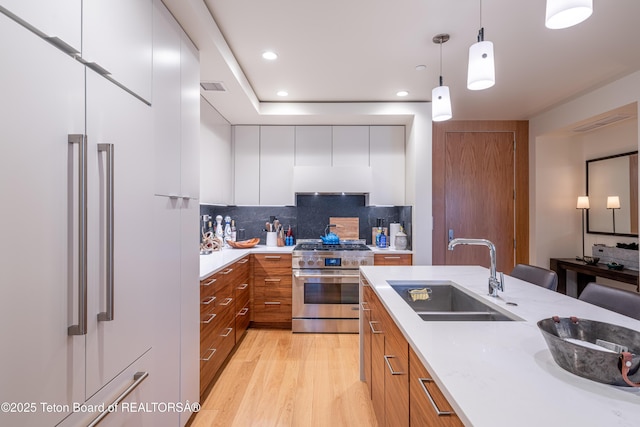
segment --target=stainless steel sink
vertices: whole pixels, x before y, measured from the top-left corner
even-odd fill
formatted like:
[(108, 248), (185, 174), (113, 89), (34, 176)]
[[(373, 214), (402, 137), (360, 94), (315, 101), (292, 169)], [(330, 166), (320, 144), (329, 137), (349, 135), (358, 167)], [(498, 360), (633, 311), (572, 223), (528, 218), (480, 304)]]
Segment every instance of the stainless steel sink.
[[(501, 312), (489, 304), (478, 299), (447, 281), (387, 281), (391, 286), (416, 313), (425, 321), (507, 321), (520, 320), (516, 316)], [(413, 300), (411, 291), (417, 292), (426, 289), (428, 293), (428, 299), (421, 299)]]

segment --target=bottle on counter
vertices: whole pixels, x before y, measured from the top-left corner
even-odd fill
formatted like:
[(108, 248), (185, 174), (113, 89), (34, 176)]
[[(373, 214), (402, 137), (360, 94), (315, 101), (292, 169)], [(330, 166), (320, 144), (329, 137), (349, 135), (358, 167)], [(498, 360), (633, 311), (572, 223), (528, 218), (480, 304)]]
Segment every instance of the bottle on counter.
[(230, 216), (226, 216), (225, 218), (224, 235), (224, 240), (225, 244), (231, 237), (231, 220)]
[(217, 215), (216, 218), (216, 228), (215, 233), (217, 238), (222, 242), (224, 241), (224, 229), (222, 224), (223, 218), (221, 215)]
[(235, 220), (231, 220), (231, 225), (230, 240), (235, 241), (236, 241), (237, 232), (236, 229)]

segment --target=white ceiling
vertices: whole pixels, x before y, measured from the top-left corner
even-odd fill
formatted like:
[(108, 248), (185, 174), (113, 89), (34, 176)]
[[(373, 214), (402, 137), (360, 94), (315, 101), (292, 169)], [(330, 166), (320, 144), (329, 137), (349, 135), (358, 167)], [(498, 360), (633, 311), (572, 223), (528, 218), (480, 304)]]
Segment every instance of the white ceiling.
[[(437, 33), (448, 33), (452, 38), (442, 46), (442, 75), (451, 92), (454, 120), (527, 119), (561, 102), (640, 69), (640, 0), (594, 0), (594, 14), (583, 23), (569, 29), (549, 30), (544, 26), (545, 0), (482, 0), (482, 25), (485, 29), (485, 39), (494, 42), (497, 85), (484, 91), (471, 91), (466, 88), (468, 47), (475, 42), (480, 26), (480, 0), (163, 0), (201, 51), (201, 81), (221, 81), (228, 90), (224, 93), (202, 92), (206, 99), (232, 124), (299, 123), (337, 122), (337, 117), (306, 115), (288, 116), (287, 111), (320, 111), (324, 108), (337, 112), (341, 123), (397, 123), (407, 119), (403, 114), (368, 116), (371, 112), (390, 103), (430, 101), (432, 88), (438, 84), (441, 48), (431, 40)], [(274, 50), (280, 57), (269, 63), (260, 57), (264, 50)], [(283, 88), (290, 94), (284, 100), (275, 93)], [(400, 90), (410, 91), (406, 98), (398, 98), (395, 94)], [(416, 65), (426, 65), (426, 71), (416, 71)]]

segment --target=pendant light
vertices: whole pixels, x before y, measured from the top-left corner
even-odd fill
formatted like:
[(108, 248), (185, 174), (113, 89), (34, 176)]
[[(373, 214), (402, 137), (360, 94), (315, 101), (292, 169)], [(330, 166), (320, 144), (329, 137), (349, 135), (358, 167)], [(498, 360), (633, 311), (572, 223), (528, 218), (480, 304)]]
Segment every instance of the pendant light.
[(492, 42), (484, 40), (484, 29), (482, 26), (482, 3), (480, 0), (480, 28), (477, 39), (477, 43), (473, 44), (469, 49), (468, 75), (467, 82), (468, 89), (473, 90), (482, 90), (492, 87), (495, 83), (494, 51)]
[(439, 86), (432, 89), (432, 120), (436, 122), (448, 120), (452, 118), (452, 112), (449, 88), (448, 86), (443, 86), (442, 67), (442, 44), (448, 41), (450, 37), (449, 34), (439, 34), (433, 37), (433, 42), (440, 45), (440, 67)]
[(547, 0), (546, 5), (546, 17), (545, 24), (547, 28), (554, 29), (561, 29), (570, 27), (580, 23), (588, 18), (593, 12), (593, 0)]

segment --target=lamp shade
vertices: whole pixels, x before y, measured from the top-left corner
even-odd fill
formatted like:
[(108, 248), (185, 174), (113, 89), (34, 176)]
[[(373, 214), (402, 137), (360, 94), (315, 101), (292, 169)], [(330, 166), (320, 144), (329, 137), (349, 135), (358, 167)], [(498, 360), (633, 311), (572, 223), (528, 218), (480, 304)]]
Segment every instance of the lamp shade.
[(620, 204), (619, 196), (608, 196), (607, 199), (607, 209), (618, 209), (621, 207)]
[(469, 53), (467, 87), (471, 90), (482, 90), (491, 87), (495, 84), (495, 77), (494, 54), (493, 43), (490, 41), (480, 41), (469, 47)]
[(447, 120), (452, 118), (452, 112), (449, 88), (448, 86), (439, 86), (432, 89), (432, 120), (436, 122), (443, 121)]
[(576, 209), (588, 209), (590, 208), (589, 203), (589, 197), (587, 196), (579, 196), (577, 200), (577, 204)]
[(545, 24), (547, 28), (554, 29), (558, 29), (567, 28), (577, 24), (587, 19), (593, 12), (593, 0), (547, 0), (546, 5), (546, 19)]

